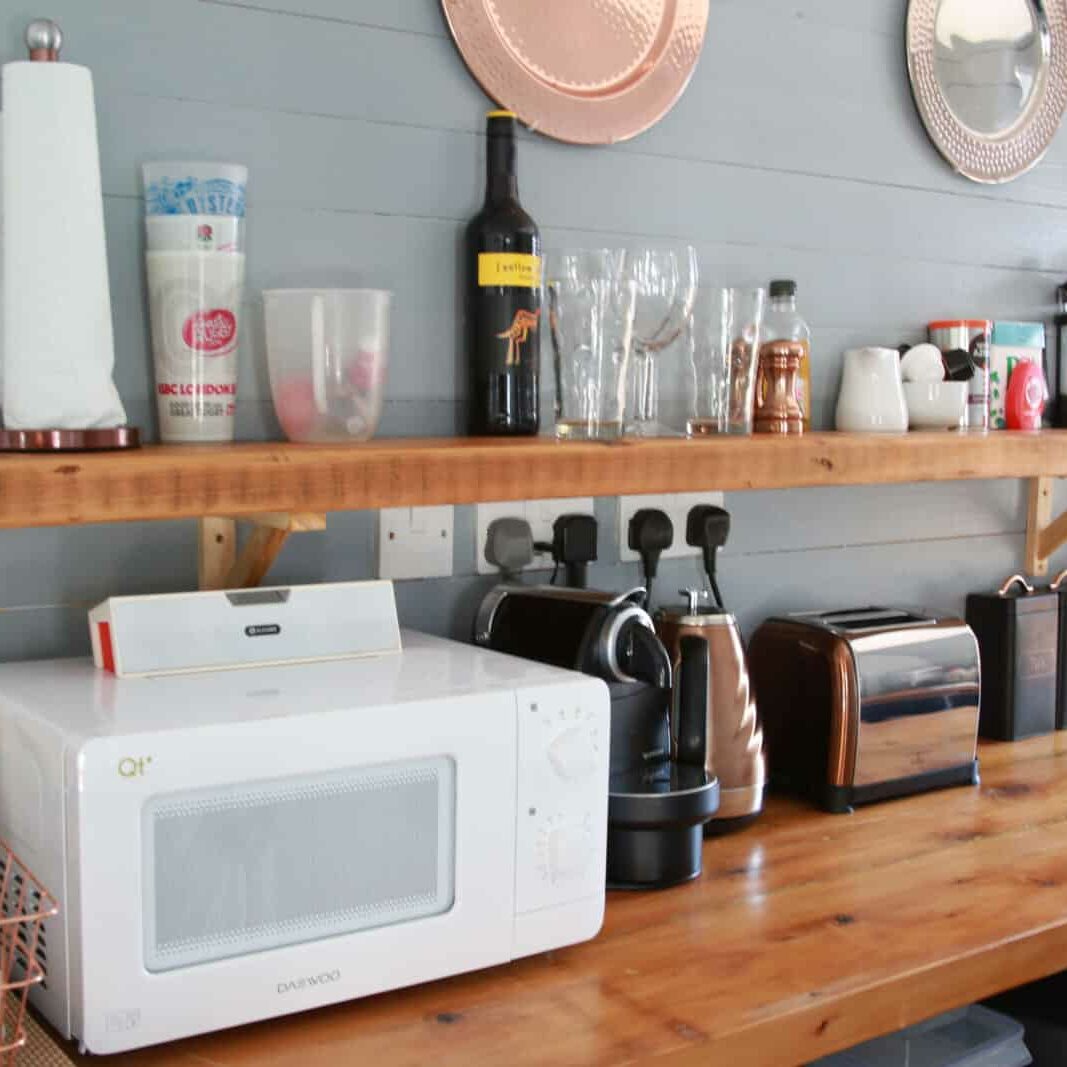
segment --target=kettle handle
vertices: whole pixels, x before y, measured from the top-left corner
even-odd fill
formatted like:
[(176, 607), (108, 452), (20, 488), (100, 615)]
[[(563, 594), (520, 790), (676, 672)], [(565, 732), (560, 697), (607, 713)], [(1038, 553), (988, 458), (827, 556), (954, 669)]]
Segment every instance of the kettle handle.
[(710, 658), (707, 638), (689, 633), (680, 639), (680, 662), (676, 679), (675, 720), (672, 724), (672, 756), (678, 763), (705, 767), (708, 748), (707, 725), (708, 720), (707, 711), (710, 688)]

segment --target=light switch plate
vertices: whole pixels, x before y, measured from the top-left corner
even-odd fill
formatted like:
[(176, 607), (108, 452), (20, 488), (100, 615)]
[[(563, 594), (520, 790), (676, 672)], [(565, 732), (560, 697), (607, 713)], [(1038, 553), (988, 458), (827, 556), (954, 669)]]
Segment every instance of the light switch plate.
[[(489, 525), (500, 518), (513, 518), (524, 519), (530, 523), (534, 541), (551, 542), (553, 533), (553, 523), (557, 517), (567, 514), (595, 514), (593, 498), (558, 498), (542, 500), (481, 503), (476, 506), (476, 532), (475, 549), (477, 574), (495, 574), (497, 569), (485, 560), (485, 546)], [(526, 570), (551, 569), (554, 565), (549, 554), (535, 556), (532, 564)]]
[(631, 517), (638, 511), (645, 508), (654, 508), (664, 511), (672, 521), (674, 535), (672, 547), (662, 553), (661, 559), (696, 557), (701, 555), (700, 550), (687, 545), (685, 538), (688, 513), (693, 506), (704, 504), (724, 507), (724, 493), (716, 491), (695, 493), (619, 496), (619, 530), (620, 562), (634, 562), (640, 559), (639, 553), (628, 548), (628, 528)]
[(405, 507), (380, 510), (378, 526), (378, 576), (384, 579), (408, 579), (452, 576), (453, 570), (454, 511), (451, 505), (427, 507)]

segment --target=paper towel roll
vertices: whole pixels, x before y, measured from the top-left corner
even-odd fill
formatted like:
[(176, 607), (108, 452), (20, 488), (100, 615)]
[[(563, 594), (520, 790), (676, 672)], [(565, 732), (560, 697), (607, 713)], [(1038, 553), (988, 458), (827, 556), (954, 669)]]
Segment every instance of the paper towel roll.
[(81, 429), (123, 425), (127, 418), (112, 379), (114, 352), (95, 111), (91, 75), (87, 68), (59, 62), (14, 62), (2, 67), (3, 122), (0, 126), (0, 180), (3, 212), (2, 405), (4, 425), (10, 429)]

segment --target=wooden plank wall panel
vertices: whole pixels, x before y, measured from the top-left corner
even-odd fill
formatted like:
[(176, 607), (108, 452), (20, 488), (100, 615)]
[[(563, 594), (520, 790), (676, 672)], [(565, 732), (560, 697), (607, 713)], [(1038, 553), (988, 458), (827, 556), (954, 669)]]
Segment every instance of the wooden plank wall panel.
[[(396, 290), (392, 370), (384, 433), (454, 433), (457, 418), (459, 253), (463, 222), (480, 201), (484, 96), (462, 66), (435, 0), (55, 0), (48, 11), (64, 24), (67, 58), (93, 68), (97, 91), (120, 388), (133, 419), (151, 425), (151, 373), (144, 308), (139, 164), (170, 155), (241, 159), (252, 166), (246, 343), (241, 358), (240, 434), (253, 440), (277, 435), (264, 368), (259, 288), (295, 284), (380, 284)], [(928, 144), (911, 104), (902, 55), (903, 0), (713, 0), (706, 50), (683, 100), (653, 131), (613, 148), (580, 149), (526, 136), (522, 148), (522, 188), (551, 248), (687, 235), (698, 245), (704, 279), (717, 284), (765, 282), (771, 275), (794, 275), (814, 331), (816, 422), (830, 425), (844, 347), (919, 339), (926, 319), (948, 314), (1045, 317), (1067, 263), (1067, 136), (1057, 137), (1044, 164), (1015, 184), (989, 189), (956, 178)], [(747, 626), (771, 610), (883, 599), (958, 611), (967, 589), (991, 584), (1020, 563), (1025, 496), (1016, 483), (731, 494), (737, 534), (723, 561), (723, 585)], [(83, 650), (84, 607), (109, 593), (194, 587), (193, 524), (0, 532), (0, 658)], [(374, 573), (373, 516), (332, 516), (327, 532), (291, 538), (273, 572), (281, 581), (357, 578)], [(473, 513), (457, 510), (455, 579), (400, 585), (403, 622), (462, 635), (487, 581), (474, 577)], [(600, 500), (603, 539), (594, 581), (620, 587), (635, 582), (635, 568), (619, 566), (612, 501)], [(0, 9), (0, 59), (17, 58), (25, 23), (41, 12), (25, 0), (14, 0)], [(694, 564), (664, 564), (660, 587), (668, 592), (697, 578)], [(667, 389), (666, 407), (677, 416), (682, 399)], [(678, 379), (678, 355), (668, 356), (664, 372)]]

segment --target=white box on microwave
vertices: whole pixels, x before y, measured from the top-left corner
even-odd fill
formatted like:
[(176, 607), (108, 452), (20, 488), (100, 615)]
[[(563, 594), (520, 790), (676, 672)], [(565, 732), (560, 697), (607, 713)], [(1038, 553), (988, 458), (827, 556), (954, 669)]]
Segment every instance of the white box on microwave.
[(610, 725), (608, 688), (601, 679), (407, 631), (400, 655), (149, 678), (116, 678), (83, 659), (0, 664), (0, 833), (57, 898), (61, 912), (47, 921), (39, 950), (46, 954), (47, 982), (31, 991), (32, 1002), (60, 1033), (94, 1053), (113, 1053), (337, 1002), (487, 966), (591, 938), (600, 928), (604, 910)]
[(310, 662), (400, 652), (400, 631), (391, 581), (363, 581), (269, 588), (113, 597), (96, 606), (89, 614), (93, 656), (96, 666), (121, 678), (285, 663)]

